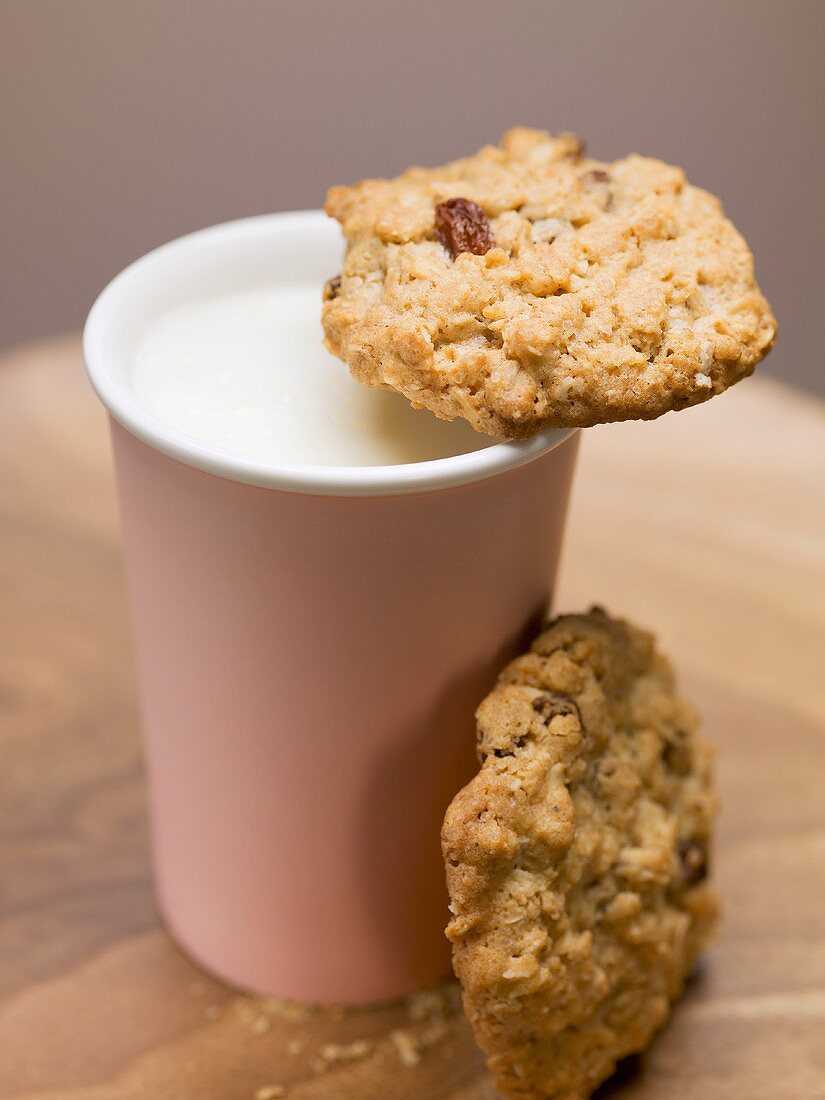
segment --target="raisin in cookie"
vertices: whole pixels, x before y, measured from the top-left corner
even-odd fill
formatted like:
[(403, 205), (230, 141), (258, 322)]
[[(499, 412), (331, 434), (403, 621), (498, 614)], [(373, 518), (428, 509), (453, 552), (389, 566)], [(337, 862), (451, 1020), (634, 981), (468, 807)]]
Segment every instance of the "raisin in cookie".
[(447, 419), (464, 416), (479, 431), (507, 438), (527, 437), (544, 427), (586, 426), (609, 421), (650, 418), (706, 400), (752, 372), (773, 342), (776, 326), (770, 308), (754, 281), (752, 254), (713, 196), (687, 183), (682, 170), (635, 154), (607, 164), (583, 156), (578, 138), (519, 128), (506, 134), (501, 144), (437, 169), (412, 168), (394, 180), (371, 180), (330, 190), (325, 210), (341, 223), (348, 246), (342, 274), (327, 284), (323, 314), (326, 343), (360, 382), (401, 391), (412, 403)]
[(447, 929), (469, 1019), (501, 1092), (507, 1097), (581, 1100), (611, 1073), (620, 1058), (643, 1049), (664, 1022), (716, 920), (717, 898), (707, 878), (713, 800), (709, 748), (695, 735), (695, 715), (675, 691), (672, 671), (649, 635), (596, 609), (587, 614), (562, 616), (544, 630), (527, 653), (509, 664), (477, 712), (481, 769), (456, 797), (447, 812), (442, 836), (452, 916)]

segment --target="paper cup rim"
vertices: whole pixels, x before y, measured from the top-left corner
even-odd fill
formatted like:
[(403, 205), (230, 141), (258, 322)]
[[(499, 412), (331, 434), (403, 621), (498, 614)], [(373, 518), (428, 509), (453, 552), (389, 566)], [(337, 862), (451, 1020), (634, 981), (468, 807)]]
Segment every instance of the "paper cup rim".
[(173, 427), (143, 409), (126, 385), (112, 374), (105, 346), (105, 335), (133, 294), (136, 285), (155, 266), (164, 263), (172, 252), (189, 251), (195, 261), (199, 253), (276, 231), (280, 227), (305, 227), (308, 233), (327, 221), (321, 210), (303, 210), (249, 217), (201, 229), (156, 248), (129, 265), (106, 286), (92, 306), (83, 330), (83, 349), (87, 372), (93, 387), (106, 409), (121, 425), (152, 448), (180, 462), (213, 475), (251, 485), (305, 494), (342, 496), (391, 495), (427, 492), (479, 481), (525, 465), (558, 446), (578, 429), (546, 429), (526, 440), (499, 443), (471, 452), (419, 462), (369, 466), (270, 463), (204, 442)]

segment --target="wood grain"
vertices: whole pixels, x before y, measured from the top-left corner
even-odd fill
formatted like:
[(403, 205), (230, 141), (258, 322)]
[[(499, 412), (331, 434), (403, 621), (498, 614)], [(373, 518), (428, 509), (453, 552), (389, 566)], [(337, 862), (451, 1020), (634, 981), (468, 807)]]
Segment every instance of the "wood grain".
[[(294, 1100), (492, 1100), (495, 1094), (460, 1016), (414, 1067), (403, 1066), (390, 1034), (396, 1027), (420, 1034), (403, 1006), (290, 1023), (200, 974), (166, 939), (154, 910), (147, 850), (146, 812), (114, 498), (104, 418), (83, 379), (76, 339), (33, 346), (0, 361), (0, 1096), (6, 1100), (247, 1100), (266, 1084), (282, 1084)], [(604, 427), (586, 432), (557, 606), (570, 610), (596, 601), (658, 629), (720, 750), (719, 779), (724, 801), (717, 866), (727, 911), (723, 932), (668, 1028), (644, 1060), (603, 1091), (612, 1097), (687, 1100), (812, 1100), (825, 1096), (825, 526), (825, 411), (812, 401), (758, 378), (710, 404), (654, 423)], [(370, 1055), (317, 1075), (311, 1066), (324, 1044), (371, 1040)]]

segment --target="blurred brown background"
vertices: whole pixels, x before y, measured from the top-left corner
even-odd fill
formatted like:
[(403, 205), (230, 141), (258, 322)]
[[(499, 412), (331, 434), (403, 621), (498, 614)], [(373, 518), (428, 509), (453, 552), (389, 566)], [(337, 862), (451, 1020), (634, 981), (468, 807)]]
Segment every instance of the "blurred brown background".
[(821, 134), (824, 4), (819, 0), (636, 0), (566, 3), (551, 0), (345, 0), (0, 0), (0, 257), (0, 346), (79, 327), (93, 297), (119, 268), (151, 247), (200, 226), (257, 212), (321, 205), (326, 185), (375, 174), (394, 174), (410, 162), (435, 163), (474, 149), (516, 122), (580, 132), (594, 153), (607, 159), (632, 149), (682, 163), (692, 180), (718, 193), (755, 250), (759, 277), (780, 318), (781, 339), (765, 370), (824, 393), (819, 344), (825, 157)]

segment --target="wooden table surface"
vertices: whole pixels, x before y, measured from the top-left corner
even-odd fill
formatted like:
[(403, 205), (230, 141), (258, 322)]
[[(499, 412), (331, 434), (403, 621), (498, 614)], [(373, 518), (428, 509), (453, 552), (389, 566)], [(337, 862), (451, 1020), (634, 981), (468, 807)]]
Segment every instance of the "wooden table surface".
[[(492, 1100), (495, 1094), (460, 1014), (441, 1027), (409, 1019), (408, 1006), (295, 1020), (202, 976), (163, 935), (153, 903), (147, 843), (146, 810), (112, 479), (105, 420), (82, 376), (78, 343), (73, 339), (35, 345), (0, 360), (0, 1099), (10, 1100), (240, 1100), (285, 1094), (294, 1100)], [(590, 429), (585, 438), (556, 607), (575, 610), (596, 601), (658, 630), (720, 751), (718, 774), (724, 804), (716, 866), (727, 909), (723, 931), (670, 1025), (643, 1062), (601, 1093), (622, 1100), (814, 1100), (825, 1096), (825, 413), (822, 406), (766, 380), (753, 379), (704, 406), (654, 422)], [(431, 1042), (412, 1067), (399, 1056), (406, 1040)]]

